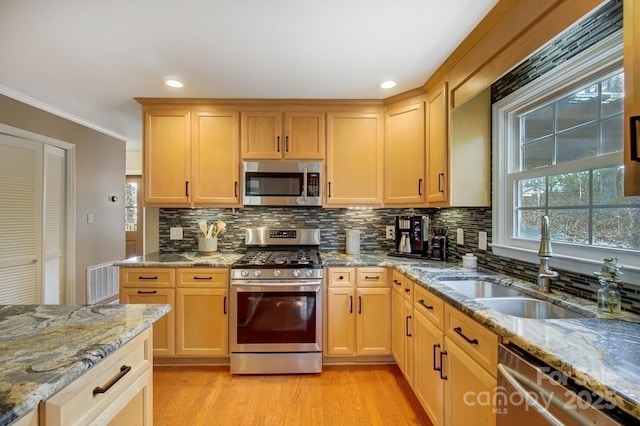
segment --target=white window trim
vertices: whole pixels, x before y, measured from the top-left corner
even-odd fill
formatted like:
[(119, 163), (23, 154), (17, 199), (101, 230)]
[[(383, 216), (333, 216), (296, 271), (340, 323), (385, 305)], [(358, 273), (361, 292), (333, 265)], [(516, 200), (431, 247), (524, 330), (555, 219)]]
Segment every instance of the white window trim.
[[(491, 249), (496, 255), (536, 264), (540, 261), (537, 255), (540, 242), (513, 237), (513, 225), (514, 193), (513, 176), (509, 179), (508, 172), (516, 170), (514, 147), (510, 142), (517, 133), (513, 118), (516, 108), (519, 112), (534, 104), (538, 104), (546, 98), (550, 100), (557, 97), (550, 92), (551, 88), (560, 90), (569, 89), (574, 85), (577, 91), (583, 83), (566, 75), (580, 75), (589, 76), (622, 66), (622, 31), (607, 38), (586, 52), (561, 65), (508, 96), (495, 103), (492, 108), (493, 186), (492, 204), (493, 230)], [(601, 260), (606, 257), (617, 256), (624, 266), (623, 279), (625, 283), (640, 283), (640, 255), (635, 251), (597, 247), (581, 246), (551, 241), (554, 255), (551, 261), (552, 267), (567, 271), (589, 275), (600, 269)], [(594, 165), (608, 163), (612, 160), (622, 162), (622, 153), (603, 156), (589, 160)], [(522, 172), (520, 178), (528, 174), (534, 175), (539, 172), (534, 171)], [(562, 167), (570, 170), (574, 167), (570, 162)]]

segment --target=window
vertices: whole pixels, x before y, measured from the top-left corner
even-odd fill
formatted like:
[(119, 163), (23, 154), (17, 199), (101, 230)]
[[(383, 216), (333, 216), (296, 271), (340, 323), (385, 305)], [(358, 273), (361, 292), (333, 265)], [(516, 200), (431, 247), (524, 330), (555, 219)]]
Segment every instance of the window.
[(125, 231), (137, 231), (138, 221), (138, 206), (137, 202), (138, 196), (137, 190), (138, 192), (137, 182), (127, 182), (125, 188)]
[(542, 76), (496, 103), (493, 108), (494, 142), (494, 220), (493, 251), (497, 254), (537, 263), (541, 216), (548, 215), (552, 242), (557, 259), (554, 263), (563, 269), (589, 274), (596, 269), (585, 269), (585, 262), (592, 264), (612, 255), (619, 257), (625, 265), (638, 266), (637, 256), (640, 249), (640, 197), (623, 197), (623, 123), (624, 75), (622, 71), (622, 40), (617, 35)]

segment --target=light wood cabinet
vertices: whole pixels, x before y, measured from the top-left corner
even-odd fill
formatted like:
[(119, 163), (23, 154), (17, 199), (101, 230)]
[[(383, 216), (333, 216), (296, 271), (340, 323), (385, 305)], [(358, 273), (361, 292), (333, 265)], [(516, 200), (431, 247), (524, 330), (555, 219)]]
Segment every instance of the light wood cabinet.
[(427, 204), (447, 202), (447, 189), (449, 176), (448, 171), (448, 92), (447, 83), (445, 82), (430, 91), (427, 95), (427, 105), (426, 140), (428, 152), (427, 157)]
[(228, 269), (196, 268), (178, 268), (177, 272), (176, 291), (176, 355), (211, 357), (215, 356), (228, 356), (228, 289), (229, 273)]
[(483, 369), (478, 363), (447, 336), (445, 337), (446, 359), (443, 366), (445, 378), (445, 417), (447, 425), (462, 426), (469, 424), (469, 419), (473, 419), (473, 425), (492, 426), (496, 424), (495, 408), (492, 402), (497, 384), (496, 378)]
[[(40, 424), (51, 426), (78, 424), (123, 425), (152, 425), (153, 420), (152, 397), (153, 399), (151, 345), (152, 335), (151, 330), (147, 329), (96, 365), (91, 369), (39, 406)], [(105, 392), (95, 393), (95, 388), (102, 388)]]
[(393, 280), (394, 286), (392, 294), (392, 354), (397, 363), (409, 384), (413, 386), (414, 368), (414, 348), (413, 335), (414, 323), (412, 299), (412, 289), (413, 283), (411, 279), (401, 274), (394, 270)]
[(159, 207), (198, 206), (239, 206), (239, 112), (191, 108), (182, 110), (146, 109), (144, 113), (144, 166), (145, 204)]
[(145, 205), (188, 205), (190, 201), (188, 184), (190, 180), (191, 168), (191, 111), (186, 110), (150, 110), (144, 112), (144, 149), (143, 170)]
[(320, 160), (324, 159), (325, 147), (325, 118), (323, 112), (299, 112), (293, 111), (289, 112), (269, 111), (250, 111), (242, 113), (241, 124), (241, 147), (243, 159), (291, 159), (295, 160), (312, 159)]
[(175, 339), (175, 316), (174, 312), (175, 304), (175, 268), (127, 268), (121, 267), (119, 272), (120, 292), (120, 303), (127, 304), (168, 304), (172, 307), (171, 311), (154, 323), (153, 330), (153, 352), (155, 357), (169, 357), (174, 355)]
[[(637, 77), (640, 73), (640, 4), (634, 0), (625, 0), (623, 4), (624, 58), (625, 89), (624, 94), (625, 98), (624, 103), (625, 126), (624, 133), (625, 142), (624, 157), (624, 196), (640, 196), (640, 162), (632, 159), (632, 153), (635, 149), (636, 156), (640, 156), (640, 121), (636, 121), (635, 125), (631, 123), (631, 117), (640, 116), (640, 81)], [(635, 128), (635, 140), (632, 140), (631, 128), (632, 124)]]
[(380, 113), (340, 112), (329, 112), (327, 116), (327, 145), (325, 205), (333, 207), (342, 206), (382, 206), (383, 196), (383, 119)]
[(224, 268), (138, 268), (120, 267), (120, 303), (163, 303), (172, 305), (172, 310), (154, 324), (153, 332), (154, 338), (154, 357), (161, 358), (186, 357), (228, 357), (228, 348), (229, 270)]
[(445, 303), (445, 337), (442, 367), (442, 375), (447, 378), (444, 380), (445, 394), (445, 420), (447, 425), (461, 425), (468, 424), (468, 418), (474, 418), (477, 425), (496, 425), (496, 415), (492, 397), (497, 385), (497, 359), (498, 339), (496, 335), (461, 312)]
[(441, 377), (441, 363), (440, 354), (444, 349), (444, 335), (442, 330), (423, 314), (415, 305), (414, 310), (415, 319), (414, 338), (415, 362), (414, 375), (414, 392), (434, 426), (444, 426), (444, 383)]
[(370, 268), (328, 268), (327, 309), (327, 317), (326, 356), (380, 356), (389, 355), (391, 351), (391, 330), (390, 326), (391, 306), (391, 290), (388, 285), (386, 268)]
[(192, 203), (201, 206), (214, 205), (236, 206), (240, 204), (239, 131), (239, 113), (234, 111), (211, 111), (194, 111), (192, 115), (191, 174), (191, 184), (190, 195)]
[(385, 116), (385, 145), (384, 204), (391, 206), (424, 206), (426, 189), (425, 184), (426, 175), (425, 170), (426, 155), (425, 134), (425, 102), (423, 97), (408, 103), (388, 106)]

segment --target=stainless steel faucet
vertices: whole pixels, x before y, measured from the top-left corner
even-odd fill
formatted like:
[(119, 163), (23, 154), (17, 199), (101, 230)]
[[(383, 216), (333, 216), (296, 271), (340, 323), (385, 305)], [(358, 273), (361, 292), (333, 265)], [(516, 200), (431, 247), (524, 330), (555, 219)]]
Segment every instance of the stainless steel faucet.
[(545, 293), (551, 293), (550, 282), (551, 279), (555, 279), (559, 277), (559, 273), (550, 269), (549, 260), (553, 255), (549, 237), (548, 220), (548, 216), (544, 215), (541, 219), (541, 237), (538, 255), (540, 259), (540, 264), (537, 277), (539, 290)]

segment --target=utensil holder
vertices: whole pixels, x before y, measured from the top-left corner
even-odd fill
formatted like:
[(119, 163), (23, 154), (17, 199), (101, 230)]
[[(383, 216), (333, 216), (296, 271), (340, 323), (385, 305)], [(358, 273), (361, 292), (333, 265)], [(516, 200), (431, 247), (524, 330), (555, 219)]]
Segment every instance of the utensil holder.
[(198, 238), (198, 252), (203, 253), (209, 253), (216, 252), (217, 250), (217, 242), (218, 244), (217, 238)]

